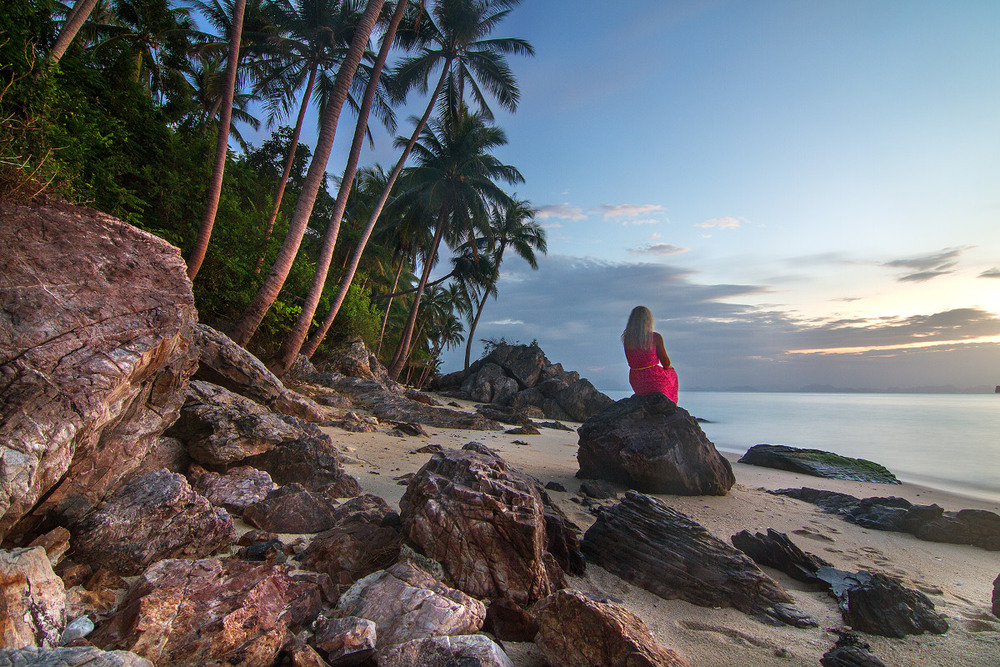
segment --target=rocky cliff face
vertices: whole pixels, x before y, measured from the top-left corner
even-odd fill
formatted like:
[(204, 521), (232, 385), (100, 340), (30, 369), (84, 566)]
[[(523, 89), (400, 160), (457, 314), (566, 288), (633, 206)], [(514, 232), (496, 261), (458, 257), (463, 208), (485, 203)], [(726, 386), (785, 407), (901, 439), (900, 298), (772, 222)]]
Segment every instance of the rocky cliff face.
[(160, 239), (96, 211), (64, 205), (6, 203), (0, 206), (0, 376), (0, 539), (43, 529), (49, 517), (68, 525), (83, 515), (141, 465), (150, 445), (178, 415), (188, 381), (197, 363), (192, 337), (197, 314), (179, 250)]

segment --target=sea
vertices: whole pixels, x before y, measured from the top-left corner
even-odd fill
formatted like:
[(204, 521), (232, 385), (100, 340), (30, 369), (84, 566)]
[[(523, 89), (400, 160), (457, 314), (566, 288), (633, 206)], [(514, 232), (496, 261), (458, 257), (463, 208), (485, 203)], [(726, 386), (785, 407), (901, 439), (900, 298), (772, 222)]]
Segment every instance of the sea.
[[(680, 391), (679, 406), (707, 422), (700, 425), (719, 450), (741, 454), (756, 444), (777, 444), (830, 451), (848, 457), (869, 459), (885, 466), (902, 480), (991, 502), (1000, 502), (1000, 394), (806, 393)], [(632, 395), (626, 391), (605, 391), (615, 401)]]

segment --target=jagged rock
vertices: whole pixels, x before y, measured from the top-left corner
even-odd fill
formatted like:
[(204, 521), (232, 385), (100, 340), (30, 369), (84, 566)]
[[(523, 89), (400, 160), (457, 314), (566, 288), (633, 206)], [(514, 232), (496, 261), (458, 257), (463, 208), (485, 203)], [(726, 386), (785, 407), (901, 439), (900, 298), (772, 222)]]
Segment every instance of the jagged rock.
[(28, 546), (33, 547), (40, 546), (44, 548), (47, 556), (53, 568), (57, 566), (61, 561), (64, 555), (69, 548), (69, 543), (70, 535), (69, 531), (62, 527), (56, 527), (47, 533), (39, 536), (32, 541)]
[(609, 499), (617, 497), (617, 493), (613, 487), (607, 482), (603, 480), (587, 480), (580, 485), (580, 494), (595, 499)]
[(493, 405), (477, 405), (476, 408), (477, 413), (481, 414), (485, 417), (501, 423), (519, 426), (531, 425), (532, 421), (529, 415), (524, 411), (503, 406)]
[(314, 648), (298, 640), (285, 650), (291, 663), (291, 667), (331, 667), (319, 654)]
[(514, 665), (500, 646), (484, 635), (463, 635), (459, 636), (442, 636), (413, 640), (381, 649), (378, 653), (378, 667), (410, 667), (417, 665), (424, 667), (514, 667)]
[(485, 605), (460, 591), (449, 588), (412, 563), (405, 561), (371, 574), (355, 583), (339, 600), (336, 609), (339, 616), (354, 616), (371, 620), (377, 625), (377, 647), (389, 646), (414, 639), (443, 635), (459, 635), (477, 632), (481, 628), (485, 615)]
[(912, 531), (916, 537), (928, 541), (975, 545), (991, 551), (1000, 551), (1000, 515), (986, 510), (963, 509), (956, 512), (946, 512), (940, 517), (922, 524)]
[(501, 458), (498, 452), (478, 441), (471, 441), (462, 446), (462, 449), (468, 451), (473, 451), (486, 456), (491, 456), (497, 458)]
[(268, 473), (249, 466), (240, 466), (230, 469), (224, 474), (209, 472), (198, 466), (192, 466), (189, 474), (194, 490), (216, 506), (221, 507), (234, 514), (241, 515), (247, 507), (266, 498), (268, 494), (278, 488)]
[(506, 406), (519, 390), (518, 381), (506, 375), (501, 367), (492, 363), (487, 363), (482, 366), (478, 373), (469, 376), (467, 380), (462, 384), (462, 390), (474, 401), (486, 403), (495, 403), (502, 406)]
[(810, 583), (817, 582), (816, 571), (821, 567), (830, 567), (830, 563), (817, 556), (804, 552), (791, 541), (787, 535), (769, 528), (766, 535), (759, 532), (754, 535), (745, 530), (732, 536), (731, 541), (735, 547), (746, 554), (758, 564), (775, 568), (798, 580)]
[(438, 401), (431, 396), (416, 389), (410, 388), (406, 388), (404, 391), (404, 395), (412, 400), (429, 406), (436, 407), (442, 405)]
[(310, 492), (301, 485), (292, 483), (278, 488), (271, 492), (262, 500), (248, 506), (243, 513), (243, 518), (247, 523), (263, 530), (279, 533), (317, 533), (331, 528), (336, 522), (336, 502), (321, 494)]
[(11, 649), (0, 649), (0, 667), (154, 667), (153, 663), (133, 653), (126, 651), (105, 651), (92, 647), (62, 647), (49, 650), (37, 648)]
[(487, 609), (483, 629), (501, 641), (532, 642), (538, 632), (539, 626), (531, 613), (520, 605), (506, 598), (492, 600)]
[(563, 569), (549, 550), (550, 538), (547, 532), (546, 495), (537, 481), (511, 468), (500, 458), (463, 450), (445, 450), (431, 458), (411, 480), (400, 503), (403, 535), (426, 554), (440, 562), (457, 587), (473, 596), (485, 598), (508, 597), (519, 603), (530, 603), (563, 586)]
[(544, 367), (550, 365), (542, 351), (536, 344), (530, 345), (497, 345), (487, 357), (483, 366), (479, 372), (492, 362), (503, 369), (511, 377), (516, 380), (521, 389), (535, 386), (538, 382)]
[(582, 422), (612, 405), (614, 401), (596, 389), (588, 380), (580, 378), (576, 372), (568, 372), (556, 378), (546, 380), (533, 387), (521, 391), (511, 401), (512, 406), (519, 409), (527, 409), (530, 405), (541, 409), (544, 416), (553, 419), (565, 419)]
[(404, 391), (402, 387), (393, 381), (386, 370), (371, 351), (366, 348), (362, 340), (351, 341), (346, 347), (337, 350), (328, 360), (324, 369), (328, 372), (338, 373), (347, 377), (373, 381), (388, 389)]
[(553, 481), (549, 481), (544, 488), (548, 490), (559, 492), (566, 492), (567, 490), (565, 486), (560, 483)]
[(199, 350), (199, 366), (195, 377), (215, 384), (260, 403), (278, 412), (314, 422), (322, 422), (329, 418), (328, 412), (309, 398), (289, 389), (258, 359), (223, 333), (199, 322), (194, 331), (196, 344)]
[(191, 463), (191, 459), (185, 444), (176, 438), (164, 436), (151, 442), (150, 446), (139, 467), (135, 470), (133, 474), (141, 474), (165, 468), (171, 472), (182, 474), (186, 472)]
[(326, 654), (328, 660), (334, 667), (360, 664), (374, 655), (377, 635), (377, 629), (374, 621), (351, 616), (343, 618), (318, 619), (314, 625), (316, 633), (314, 639), (315, 646)]
[(832, 594), (838, 599), (844, 621), (854, 629), (866, 633), (898, 638), (911, 634), (933, 633), (942, 634), (948, 630), (948, 624), (943, 616), (934, 611), (934, 605), (926, 596), (918, 591), (907, 588), (888, 575), (862, 571), (851, 573), (823, 566), (817, 572), (817, 577), (830, 585)]
[(992, 612), (996, 617), (1000, 618), (1000, 574), (993, 583), (992, 606)]
[(28, 647), (51, 648), (58, 646), (66, 623), (66, 600), (63, 582), (55, 573), (44, 548), (39, 546), (25, 549), (14, 549), (10, 551), (0, 551), (0, 642), (4, 648), (20, 649)]
[(175, 246), (97, 211), (63, 204), (0, 202), (0, 388), (0, 537), (11, 535), (21, 544), (56, 525), (68, 525), (85, 514), (138, 468), (151, 445), (176, 418), (197, 359), (190, 340), (197, 315), (184, 261)]
[(297, 439), (284, 442), (279, 446), (260, 455), (248, 457), (242, 463), (268, 472), (274, 482), (280, 485), (298, 483), (310, 491), (322, 491), (330, 497), (353, 497), (363, 492), (358, 481), (344, 471), (342, 455), (328, 436), (311, 424), (298, 424), (302, 431)]
[(163, 470), (136, 476), (120, 488), (97, 510), (78, 523), (72, 530), (72, 552), (74, 559), (98, 563), (124, 576), (136, 575), (156, 560), (174, 557), (199, 557), (209, 555), (236, 542), (236, 534), (232, 519), (223, 509), (214, 507), (203, 497), (195, 493), (183, 476)]
[(91, 636), (93, 643), (101, 647), (131, 650), (158, 665), (217, 665), (234, 664), (265, 667), (273, 664), (280, 650), (292, 640), (291, 630), (317, 616), (321, 593), (315, 582), (290, 575), (285, 567), (251, 563), (241, 560), (212, 558), (197, 560), (163, 560), (148, 568), (132, 585), (118, 612)]
[(708, 439), (694, 418), (663, 395), (656, 393), (621, 400), (587, 420), (579, 429), (578, 477), (612, 481), (644, 492), (686, 495), (725, 495), (735, 482), (731, 466)]
[(598, 565), (630, 582), (667, 599), (679, 598), (698, 605), (732, 607), (763, 620), (809, 626), (809, 621), (789, 606), (793, 600), (781, 586), (765, 575), (747, 556), (710, 534), (704, 527), (651, 496), (628, 490), (620, 504), (599, 509), (597, 520), (584, 535), (581, 546), (589, 562)]
[(841, 633), (833, 648), (825, 654), (820, 660), (822, 667), (886, 667), (884, 663), (870, 652), (870, 646), (866, 643), (862, 642), (858, 636), (852, 633)]
[(558, 591), (538, 603), (531, 609), (540, 627), (535, 641), (550, 664), (571, 667), (589, 667), (593, 665), (628, 665), (634, 667), (684, 667), (689, 664), (673, 651), (657, 644), (650, 631), (642, 620), (621, 606), (605, 601), (593, 600), (582, 592), (567, 589)]
[(901, 483), (888, 469), (876, 463), (863, 459), (855, 459), (820, 450), (795, 448), (783, 445), (759, 444), (750, 448), (738, 462), (747, 464), (784, 470), (820, 477), (876, 483), (893, 484)]
[(540, 431), (533, 425), (527, 425), (505, 431), (506, 434), (513, 435), (539, 435)]

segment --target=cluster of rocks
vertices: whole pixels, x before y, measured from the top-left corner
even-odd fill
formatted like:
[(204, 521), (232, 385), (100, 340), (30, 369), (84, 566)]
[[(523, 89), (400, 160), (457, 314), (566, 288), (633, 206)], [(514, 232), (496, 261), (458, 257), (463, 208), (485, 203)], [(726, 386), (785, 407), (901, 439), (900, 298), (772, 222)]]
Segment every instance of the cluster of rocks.
[(986, 510), (964, 509), (957, 511), (946, 511), (938, 505), (916, 505), (901, 497), (871, 497), (862, 499), (843, 493), (804, 487), (775, 490), (770, 493), (791, 497), (814, 504), (827, 512), (841, 516), (846, 520), (866, 528), (885, 531), (909, 533), (922, 540), (946, 543), (974, 545), (990, 551), (1000, 551), (1000, 515)]
[(537, 345), (512, 345), (503, 343), (498, 345), (484, 358), (471, 365), (468, 372), (461, 371), (437, 377), (432, 381), (431, 388), (443, 394), (474, 401), (513, 408), (528, 415), (552, 419), (582, 422), (613, 403), (612, 399), (600, 392), (577, 372), (564, 370), (561, 364), (552, 364)]

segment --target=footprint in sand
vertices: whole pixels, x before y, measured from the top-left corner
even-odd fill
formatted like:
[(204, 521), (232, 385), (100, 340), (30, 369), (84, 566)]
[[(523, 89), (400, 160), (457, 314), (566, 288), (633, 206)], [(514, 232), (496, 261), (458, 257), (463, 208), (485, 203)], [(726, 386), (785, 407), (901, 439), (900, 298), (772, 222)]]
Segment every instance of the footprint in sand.
[(720, 634), (730, 639), (734, 643), (746, 646), (769, 649), (776, 652), (780, 647), (769, 641), (757, 638), (739, 631), (730, 628), (703, 623), (695, 621), (681, 620), (678, 624), (687, 629), (700, 632), (708, 632)]

